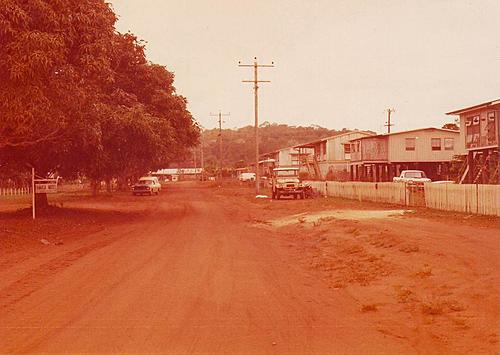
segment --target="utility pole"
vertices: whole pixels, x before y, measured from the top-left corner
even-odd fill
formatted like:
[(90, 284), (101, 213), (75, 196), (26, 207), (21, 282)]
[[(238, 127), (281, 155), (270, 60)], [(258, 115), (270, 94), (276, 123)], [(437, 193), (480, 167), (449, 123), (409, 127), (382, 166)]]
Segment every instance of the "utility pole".
[(194, 147), (193, 151), (194, 167), (194, 172), (195, 180), (197, 180), (197, 160), (196, 151), (196, 147)]
[(222, 135), (222, 125), (223, 121), (221, 117), (230, 116), (230, 113), (225, 114), (221, 113), (220, 109), (218, 114), (214, 114), (210, 113), (210, 116), (214, 117), (218, 117), (219, 133), (218, 138), (219, 136), (219, 180), (221, 183), (222, 179), (222, 168), (223, 164)]
[(387, 115), (388, 113), (388, 118), (387, 123), (383, 126), (386, 126), (388, 130), (387, 132), (388, 134), (391, 133), (391, 126), (394, 126), (394, 124), (391, 124), (391, 114), (395, 112), (395, 110), (390, 108), (388, 108), (387, 110), (386, 108)]
[(200, 136), (200, 151), (201, 169), (201, 181), (205, 181), (205, 176), (204, 159), (204, 155), (203, 136), (203, 131), (202, 129)]
[(241, 60), (238, 64), (239, 67), (254, 67), (254, 80), (243, 80), (242, 82), (254, 83), (254, 104), (255, 126), (255, 149), (256, 185), (256, 194), (259, 195), (260, 191), (260, 184), (259, 161), (259, 140), (258, 127), (259, 129), (258, 120), (258, 90), (259, 88), (258, 83), (270, 83), (270, 81), (264, 80), (258, 80), (258, 68), (263, 67), (274, 67), (274, 62), (271, 62), (271, 64), (258, 64), (257, 57), (254, 57), (254, 64), (241, 64)]

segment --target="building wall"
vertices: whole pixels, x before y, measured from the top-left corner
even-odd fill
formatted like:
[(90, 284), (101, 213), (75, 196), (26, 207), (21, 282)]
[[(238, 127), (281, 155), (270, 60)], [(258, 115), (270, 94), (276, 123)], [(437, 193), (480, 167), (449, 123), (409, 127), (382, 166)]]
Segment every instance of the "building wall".
[(327, 140), (326, 147), (326, 160), (332, 162), (345, 160), (351, 157), (346, 157), (344, 151), (344, 144), (346, 144), (351, 140), (372, 135), (365, 132), (350, 132), (352, 133), (343, 134), (333, 137)]
[(367, 138), (359, 141), (359, 151), (355, 152), (357, 153), (350, 158), (353, 160), (356, 158), (356, 160), (371, 161), (387, 161), (388, 157), (388, 137), (375, 137), (371, 138)]
[[(388, 159), (391, 163), (396, 162), (428, 162), (451, 161), (454, 155), (458, 154), (461, 149), (460, 140), (460, 132), (456, 132), (435, 130), (424, 130), (390, 135), (388, 137)], [(406, 138), (415, 138), (415, 150), (411, 151), (406, 149)], [(432, 150), (431, 143), (432, 138), (439, 138), (441, 142), (441, 150)], [(444, 138), (453, 138), (453, 150), (445, 150)]]
[[(479, 149), (491, 147), (499, 147), (500, 113), (500, 105), (496, 105), (490, 108), (485, 108), (465, 113), (460, 116), (460, 123), (461, 143), (465, 152), (466, 149)], [(474, 119), (476, 117), (479, 119)]]
[(296, 153), (296, 150), (293, 148), (283, 148), (285, 149), (280, 149), (278, 153), (278, 166), (290, 166), (293, 164), (292, 159), (292, 153)]

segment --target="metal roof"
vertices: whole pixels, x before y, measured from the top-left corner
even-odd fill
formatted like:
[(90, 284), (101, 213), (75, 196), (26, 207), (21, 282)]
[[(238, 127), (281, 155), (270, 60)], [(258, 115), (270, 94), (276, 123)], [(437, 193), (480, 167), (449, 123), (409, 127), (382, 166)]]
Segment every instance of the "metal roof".
[(318, 143), (332, 139), (340, 137), (351, 134), (360, 133), (365, 134), (368, 136), (375, 136), (376, 134), (372, 132), (368, 131), (352, 130), (354, 131), (351, 131), (323, 138), (310, 142), (305, 143), (294, 146), (294, 148), (312, 148)]
[(472, 111), (494, 105), (499, 104), (500, 104), (500, 99), (496, 99), (498, 100), (495, 100), (483, 103), (473, 106), (472, 106), (457, 110), (446, 113), (448, 115), (459, 115), (466, 112)]
[(350, 142), (372, 138), (383, 138), (389, 136), (408, 133), (416, 132), (420, 131), (435, 130), (439, 131), (448, 132), (459, 134), (461, 132), (458, 130), (445, 129), (441, 128), (429, 127), (427, 128), (423, 128), (404, 131), (397, 132), (387, 133), (376, 135), (357, 138), (350, 140)]

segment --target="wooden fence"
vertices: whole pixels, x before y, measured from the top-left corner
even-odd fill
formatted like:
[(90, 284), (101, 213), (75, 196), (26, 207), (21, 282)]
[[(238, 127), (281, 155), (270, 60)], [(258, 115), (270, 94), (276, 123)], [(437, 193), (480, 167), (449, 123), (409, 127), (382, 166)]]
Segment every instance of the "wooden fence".
[[(31, 187), (12, 188), (10, 187), (0, 187), (0, 196), (15, 196), (26, 195), (31, 194)], [(58, 186), (58, 192), (66, 192), (68, 193), (81, 191), (90, 189), (89, 188), (88, 184), (62, 184)]]
[(20, 188), (1, 188), (0, 186), (0, 196), (9, 196), (22, 195), (26, 195), (31, 193), (31, 188), (26, 187)]
[(368, 201), (409, 205), (410, 203), (409, 193), (405, 185), (406, 184), (394, 183), (381, 183), (359, 182), (331, 182), (311, 181), (307, 183), (310, 183), (314, 190), (325, 196), (336, 197), (351, 199), (355, 199), (361, 201)]
[(500, 216), (500, 185), (466, 185), (444, 184), (425, 184), (424, 189), (417, 189), (413, 186), (408, 186), (403, 183), (337, 182), (308, 181), (314, 190), (324, 196), (336, 197), (366, 201), (397, 204), (407, 206), (424, 206), (435, 209), (487, 215), (493, 215)]
[(450, 184), (425, 184), (426, 207), (443, 210), (486, 215), (493, 215), (500, 216), (500, 185), (461, 184), (460, 185)]

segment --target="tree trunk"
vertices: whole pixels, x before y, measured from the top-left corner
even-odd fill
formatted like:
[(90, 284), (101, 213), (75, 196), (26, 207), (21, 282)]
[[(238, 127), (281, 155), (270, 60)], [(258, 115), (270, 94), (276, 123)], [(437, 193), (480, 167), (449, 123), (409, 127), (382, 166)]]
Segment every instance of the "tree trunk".
[(91, 179), (91, 184), (92, 194), (93, 196), (97, 196), (98, 193), (100, 188), (100, 181), (93, 179), (92, 181)]
[(117, 180), (117, 190), (120, 191), (126, 191), (127, 187), (127, 178), (123, 177), (118, 177)]
[(106, 179), (105, 184), (106, 182), (106, 189), (107, 193), (112, 193), (112, 183), (111, 179)]
[(45, 193), (35, 193), (35, 205), (37, 210), (40, 209), (44, 209), (48, 207), (49, 206), (48, 203), (47, 194)]

